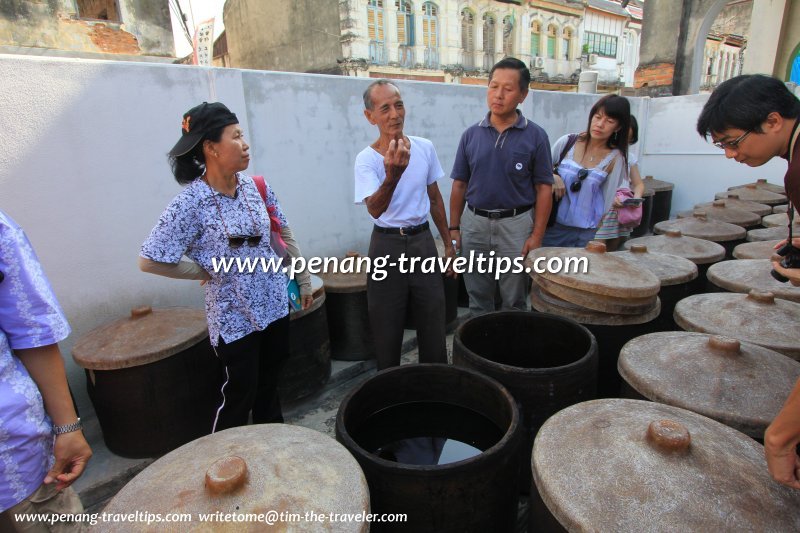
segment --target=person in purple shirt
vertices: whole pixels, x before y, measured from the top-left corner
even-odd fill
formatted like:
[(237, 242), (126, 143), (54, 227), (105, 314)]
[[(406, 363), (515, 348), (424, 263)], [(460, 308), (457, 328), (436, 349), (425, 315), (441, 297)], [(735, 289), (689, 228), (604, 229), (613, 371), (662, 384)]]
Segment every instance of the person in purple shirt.
[[(453, 181), (450, 199), (450, 236), (465, 257), (474, 251), (474, 256), (518, 258), (541, 246), (552, 204), (553, 175), (549, 140), (544, 130), (521, 114), (516, 108), (527, 98), (530, 72), (522, 61), (509, 57), (500, 61), (491, 69), (487, 94), (488, 115), (462, 133), (451, 175)], [(473, 270), (463, 273), (473, 315), (495, 311), (495, 286), (499, 286), (502, 308), (527, 310), (527, 273), (505, 273), (496, 283), (494, 272), (478, 272)]]
[[(0, 210), (0, 357), (0, 531), (27, 531), (45, 526), (40, 523), (16, 522), (15, 513), (69, 514), (82, 513), (83, 509), (77, 495), (70, 486), (83, 472), (92, 452), (83, 435), (68, 388), (63, 360), (57, 343), (69, 335), (70, 329), (34, 251), (22, 229), (8, 216)], [(83, 523), (61, 524), (70, 530), (81, 530)]]

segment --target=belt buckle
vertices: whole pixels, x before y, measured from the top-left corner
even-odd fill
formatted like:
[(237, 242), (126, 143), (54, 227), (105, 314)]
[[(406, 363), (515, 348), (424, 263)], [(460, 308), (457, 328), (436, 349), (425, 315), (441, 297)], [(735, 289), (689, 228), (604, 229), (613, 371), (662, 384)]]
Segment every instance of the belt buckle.
[(487, 213), (489, 219), (500, 219), (502, 213), (499, 211), (490, 211)]
[(405, 229), (406, 228), (400, 227), (399, 230), (399, 234), (402, 236), (406, 236)]

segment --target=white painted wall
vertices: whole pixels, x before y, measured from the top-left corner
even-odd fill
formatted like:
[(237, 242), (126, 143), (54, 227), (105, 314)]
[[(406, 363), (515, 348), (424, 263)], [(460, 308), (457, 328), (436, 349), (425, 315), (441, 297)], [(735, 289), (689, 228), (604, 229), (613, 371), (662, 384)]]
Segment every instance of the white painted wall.
[[(265, 175), (277, 193), (306, 256), (339, 255), (352, 248), (366, 251), (371, 226), (365, 207), (353, 205), (352, 163), (356, 153), (376, 138), (376, 130), (363, 118), (361, 94), (371, 79), (196, 67), (0, 55), (0, 120), (4, 150), (0, 151), (0, 205), (27, 230), (73, 328), (73, 334), (62, 346), (67, 356), (76, 339), (101, 324), (126, 315), (133, 306), (203, 305), (203, 292), (197, 282), (177, 281), (140, 273), (135, 265), (140, 246), (166, 204), (180, 189), (170, 174), (165, 155), (180, 135), (181, 113), (205, 99), (225, 102), (239, 117), (252, 148), (251, 172)], [(657, 100), (632, 99), (633, 108), (644, 127), (643, 171), (677, 183), (674, 210), (713, 198), (713, 194), (729, 185), (764, 176), (778, 182), (784, 171), (780, 163), (754, 171), (726, 161), (716, 149), (702, 142), (691, 129), (704, 97), (682, 97)], [(485, 87), (399, 81), (408, 109), (406, 132), (432, 139), (444, 169), (449, 173), (462, 131), (485, 115)], [(598, 96), (533, 91), (523, 105), (523, 112), (544, 127), (553, 141), (565, 133), (584, 130), (588, 111)], [(67, 357), (69, 377), (83, 412), (91, 411), (81, 370)], [(445, 199), (449, 198), (450, 183), (447, 177), (439, 182)]]

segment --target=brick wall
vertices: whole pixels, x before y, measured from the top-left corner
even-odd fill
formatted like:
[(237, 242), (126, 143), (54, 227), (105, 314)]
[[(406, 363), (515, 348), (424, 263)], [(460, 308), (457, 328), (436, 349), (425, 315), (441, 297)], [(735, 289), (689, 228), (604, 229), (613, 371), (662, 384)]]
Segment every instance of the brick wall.
[(639, 89), (645, 86), (649, 87), (672, 86), (673, 82), (674, 69), (675, 65), (671, 63), (656, 63), (647, 65), (640, 65), (635, 72), (634, 87)]

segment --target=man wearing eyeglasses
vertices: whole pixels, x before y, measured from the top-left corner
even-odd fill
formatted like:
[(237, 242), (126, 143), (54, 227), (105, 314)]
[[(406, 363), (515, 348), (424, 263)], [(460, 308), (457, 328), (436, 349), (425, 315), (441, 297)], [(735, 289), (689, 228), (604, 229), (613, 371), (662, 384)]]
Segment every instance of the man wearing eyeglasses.
[[(523, 62), (514, 58), (505, 58), (492, 67), (487, 94), (488, 114), (478, 123), (468, 128), (462, 135), (451, 174), (453, 181), (450, 199), (450, 235), (463, 255), (514, 259), (527, 256), (528, 252), (541, 246), (552, 204), (553, 175), (549, 139), (544, 130), (516, 109), (527, 97), (531, 74)], [(472, 315), (495, 311), (496, 284), (502, 301), (501, 308), (527, 310), (527, 273), (514, 271), (503, 274), (496, 282), (495, 272), (467, 271), (463, 273)]]
[[(726, 157), (753, 167), (760, 166), (777, 156), (788, 160), (789, 166), (784, 178), (785, 187), (792, 205), (800, 205), (800, 134), (800, 102), (779, 79), (761, 75), (743, 75), (724, 82), (713, 92), (703, 109), (697, 123), (697, 132), (706, 139), (710, 134), (716, 147), (724, 149)], [(800, 440), (800, 381), (798, 381), (782, 409), (767, 429), (764, 436), (764, 446), (769, 472), (776, 481), (800, 490), (800, 458), (795, 450)], [(800, 268), (783, 268), (777, 261), (772, 266), (795, 285), (800, 285)], [(794, 238), (794, 245), (800, 248), (800, 238)]]
[[(785, 158), (790, 163), (784, 181), (788, 196), (794, 206), (800, 205), (800, 145), (797, 141), (799, 134), (800, 100), (791, 93), (783, 82), (772, 77), (761, 75), (742, 75), (722, 83), (716, 88), (703, 108), (697, 123), (697, 132), (706, 139), (710, 135), (715, 146), (724, 150), (727, 157), (752, 167), (762, 166), (775, 157)], [(775, 270), (787, 278), (795, 285), (800, 285), (800, 269), (788, 269), (775, 262)], [(800, 239), (795, 239), (795, 245), (800, 247)]]

